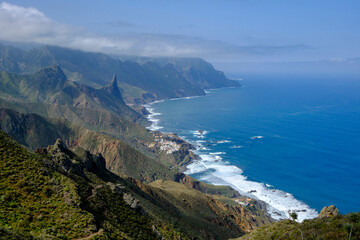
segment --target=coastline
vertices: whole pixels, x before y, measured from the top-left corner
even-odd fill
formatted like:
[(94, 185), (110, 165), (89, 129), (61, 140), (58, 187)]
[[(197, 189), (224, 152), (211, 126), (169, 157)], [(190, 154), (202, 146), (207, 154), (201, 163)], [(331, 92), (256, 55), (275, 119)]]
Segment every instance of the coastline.
[[(239, 88), (237, 87), (222, 87), (220, 88), (204, 89), (205, 95), (189, 96), (185, 97), (181, 97), (165, 99), (158, 100), (144, 104), (140, 105), (143, 107), (145, 107), (145, 108), (150, 114), (144, 115), (151, 124), (150, 126), (146, 127), (148, 130), (155, 131), (159, 131), (157, 130), (164, 128), (157, 124), (159, 121), (159, 119), (153, 117), (161, 115), (161, 113), (154, 112), (152, 106), (154, 104), (166, 101), (174, 101), (178, 100), (191, 99), (201, 97), (206, 97), (209, 92), (214, 91), (226, 89)], [(238, 81), (240, 80), (235, 80)]]
[[(290, 212), (296, 212), (298, 215), (298, 221), (301, 222), (306, 219), (311, 219), (318, 216), (317, 211), (313, 209), (302, 201), (298, 200), (291, 194), (278, 189), (268, 184), (248, 180), (241, 169), (223, 160), (222, 155), (226, 155), (226, 152), (203, 152), (206, 151), (212, 151), (204, 144), (210, 140), (206, 140), (207, 130), (193, 130), (192, 132), (196, 140), (194, 141), (181, 137), (185, 141), (193, 145), (195, 149), (191, 150), (198, 158), (192, 160), (186, 163), (182, 172), (188, 175), (192, 175), (206, 172), (210, 169), (216, 169), (210, 174), (196, 179), (215, 185), (226, 185), (231, 187), (238, 191), (241, 195), (249, 197), (263, 202), (266, 206), (266, 211), (274, 220), (290, 219)], [(164, 127), (159, 125), (160, 119), (155, 117), (162, 114), (155, 111), (152, 105), (161, 102), (168, 100), (181, 100), (195, 98), (200, 96), (189, 97), (161, 100), (143, 105), (150, 113), (146, 118), (152, 123), (147, 129), (154, 131), (158, 131)], [(229, 144), (230, 141), (224, 140), (218, 140), (215, 144)], [(205, 89), (206, 94), (214, 90), (222, 90), (220, 89)], [(251, 139), (263, 138), (263, 136), (252, 136)], [(233, 148), (241, 148), (241, 146), (234, 145)]]

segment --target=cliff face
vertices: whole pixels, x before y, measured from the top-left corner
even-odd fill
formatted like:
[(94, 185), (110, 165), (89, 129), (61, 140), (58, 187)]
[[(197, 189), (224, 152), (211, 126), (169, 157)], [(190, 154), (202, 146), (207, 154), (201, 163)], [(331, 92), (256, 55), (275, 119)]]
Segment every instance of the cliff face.
[(216, 88), (227, 87), (239, 87), (240, 85), (238, 81), (231, 80), (226, 77), (223, 72), (216, 70), (211, 64), (200, 58), (185, 58), (163, 57), (156, 58), (152, 57), (120, 56), (119, 58), (124, 61), (133, 61), (137, 62), (142, 65), (149, 62), (155, 63), (161, 66), (171, 66), (177, 70), (188, 81), (194, 85), (199, 87), (202, 89)]
[(202, 88), (203, 89), (207, 89), (227, 87), (239, 87), (240, 85), (238, 81), (231, 80), (226, 77), (223, 72), (217, 70), (209, 63), (199, 58), (179, 58), (177, 59), (169, 59), (168, 61), (175, 66), (175, 68), (179, 70), (187, 80), (193, 84)]

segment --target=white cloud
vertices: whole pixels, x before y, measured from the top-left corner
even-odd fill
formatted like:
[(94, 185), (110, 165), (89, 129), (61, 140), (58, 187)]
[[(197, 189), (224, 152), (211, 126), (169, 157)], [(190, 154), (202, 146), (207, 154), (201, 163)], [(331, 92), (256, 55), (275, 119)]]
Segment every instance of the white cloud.
[(40, 43), (49, 43), (53, 42), (55, 36), (63, 36), (69, 34), (70, 29), (66, 26), (57, 23), (53, 21), (48, 18), (41, 12), (36, 9), (31, 7), (27, 8), (21, 7), (4, 2), (0, 4), (0, 23), (1, 39), (9, 41), (32, 41)]
[(131, 47), (131, 43), (127, 41), (116, 41), (100, 36), (93, 36), (83, 29), (59, 23), (45, 16), (46, 15), (33, 7), (26, 8), (4, 2), (0, 4), (0, 39), (6, 41), (29, 42), (33, 42), (43, 44), (57, 45), (67, 47), (80, 49), (88, 51), (103, 51), (110, 48), (119, 51)]
[[(83, 29), (61, 23), (54, 21), (38, 10), (32, 7), (27, 8), (3, 2), (0, 5), (0, 40), (22, 42), (30, 42), (53, 45), (78, 49), (88, 51), (101, 52), (115, 54), (123, 54), (149, 56), (195, 56), (207, 58), (229, 58), (241, 56), (262, 55), (279, 52), (306, 48), (306, 46), (300, 45), (278, 46), (246, 46), (244, 47), (226, 43), (221, 41), (213, 41), (200, 38), (177, 35), (168, 35), (145, 33), (131, 33), (114, 36), (99, 36), (89, 33)], [(121, 25), (130, 23), (120, 21)]]

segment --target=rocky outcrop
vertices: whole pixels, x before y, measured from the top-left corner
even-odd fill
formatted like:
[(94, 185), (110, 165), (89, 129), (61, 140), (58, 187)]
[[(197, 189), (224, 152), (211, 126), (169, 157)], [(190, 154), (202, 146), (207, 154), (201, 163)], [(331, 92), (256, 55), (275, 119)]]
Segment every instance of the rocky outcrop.
[(119, 89), (118, 86), (116, 75), (114, 74), (112, 79), (110, 83), (103, 88), (106, 92), (120, 100), (123, 101), (123, 99)]
[(62, 172), (72, 172), (79, 175), (84, 176), (83, 168), (91, 172), (100, 172), (106, 170), (106, 164), (105, 160), (101, 154), (96, 155), (92, 154), (88, 151), (82, 149), (82, 158), (75, 158), (75, 154), (66, 146), (62, 139), (57, 139), (54, 145), (49, 146), (46, 148), (37, 148), (36, 152), (43, 155), (51, 155), (51, 160), (53, 161), (48, 162), (48, 165)]
[(324, 218), (329, 217), (337, 216), (339, 213), (338, 209), (333, 205), (329, 205), (331, 206), (327, 206), (322, 209), (318, 217), (320, 218)]
[(140, 205), (138, 200), (134, 198), (131, 194), (124, 193), (123, 196), (124, 201), (128, 204), (131, 208), (136, 209), (140, 208)]
[(37, 152), (40, 153), (51, 154), (53, 162), (64, 171), (67, 172), (70, 170), (73, 165), (73, 163), (70, 158), (68, 154), (73, 155), (67, 148), (66, 146), (61, 139), (57, 139), (54, 145), (50, 146), (45, 149), (38, 149)]
[(125, 186), (124, 186), (121, 184), (115, 184), (111, 182), (108, 182), (107, 185), (109, 186), (113, 193), (122, 194), (123, 194), (125, 190)]

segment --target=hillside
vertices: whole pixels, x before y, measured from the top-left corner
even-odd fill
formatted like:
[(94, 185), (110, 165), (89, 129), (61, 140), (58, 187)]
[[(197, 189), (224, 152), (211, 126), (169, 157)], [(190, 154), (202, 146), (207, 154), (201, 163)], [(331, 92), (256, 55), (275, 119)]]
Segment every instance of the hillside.
[(305, 220), (302, 224), (291, 220), (284, 220), (261, 227), (248, 234), (236, 240), (258, 240), (277, 239), (281, 240), (290, 239), (296, 240), (297, 239), (325, 239), (329, 240), (346, 239), (360, 239), (360, 213), (352, 213), (345, 215), (341, 215), (330, 217), (317, 218), (309, 220)]
[(168, 181), (158, 181), (148, 185), (131, 178), (121, 178), (105, 169), (105, 159), (100, 155), (93, 155), (81, 148), (77, 148), (75, 152), (68, 149), (61, 140), (57, 140), (55, 145), (39, 150), (34, 154), (19, 145), (4, 133), (0, 131), (0, 178), (1, 212), (0, 231), (2, 236), (18, 236), (23, 239), (29, 239), (36, 237), (41, 239), (56, 238), (68, 239), (83, 238), (91, 236), (97, 239), (187, 239), (187, 235), (197, 239), (220, 239), (238, 236), (263, 223), (270, 221), (257, 207), (244, 207), (230, 198), (224, 203), (210, 195), (204, 194), (179, 183)]
[[(81, 146), (95, 153), (99, 152), (108, 158), (107, 166), (114, 172), (120, 174), (126, 174), (135, 178), (147, 181), (157, 179), (162, 176), (166, 179), (172, 179), (178, 169), (177, 165), (190, 158), (184, 155), (192, 155), (188, 150), (191, 146), (183, 144), (180, 150), (169, 154), (161, 150), (161, 146), (151, 147), (154, 142), (154, 134), (136, 123), (143, 123), (145, 119), (125, 104), (117, 85), (117, 80), (115, 75), (110, 83), (101, 89), (96, 89), (68, 80), (58, 65), (50, 68), (43, 69), (32, 75), (22, 75), (3, 72), (0, 78), (0, 98), (0, 106), (8, 111), (2, 111), (2, 126), (3, 130), (15, 137), (23, 136), (18, 141), (34, 149), (49, 145), (57, 138), (62, 138), (71, 146)], [(12, 113), (10, 109), (18, 113)]]
[(174, 179), (177, 174), (176, 168), (169, 170), (169, 168), (161, 163), (159, 159), (149, 157), (138, 151), (124, 142), (118, 139), (81, 127), (62, 119), (48, 119), (33, 113), (27, 114), (22, 114), (3, 107), (0, 111), (0, 129), (10, 135), (18, 142), (32, 149), (42, 148), (52, 144), (59, 138), (63, 139), (70, 147), (80, 147), (88, 150), (93, 153), (100, 153), (107, 159), (106, 163), (106, 167), (113, 172), (117, 174), (124, 174), (143, 181), (152, 181), (160, 178), (165, 179)]
[(0, 98), (0, 107), (14, 110), (15, 111), (26, 114), (34, 113), (46, 118), (55, 118), (67, 120), (73, 124), (84, 127), (88, 129), (112, 136), (124, 141), (130, 145), (137, 148), (141, 151), (145, 152), (144, 146), (144, 142), (149, 141), (153, 138), (151, 133), (143, 127), (138, 124), (121, 117), (104, 109), (93, 109), (82, 107), (76, 107), (67, 105), (63, 105), (44, 103), (27, 103), (9, 102)]
[(106, 171), (104, 160), (101, 156), (92, 155), (87, 152), (81, 157), (66, 149), (60, 140), (55, 145), (46, 149), (38, 151), (42, 154), (34, 154), (19, 145), (2, 132), (0, 132), (0, 161), (1, 169), (0, 180), (1, 207), (0, 224), (2, 237), (14, 235), (20, 235), (22, 239), (30, 239), (34, 237), (42, 239), (81, 239), (91, 236), (101, 239), (158, 239), (153, 229), (151, 221), (137, 210), (131, 207), (123, 198), (123, 193), (111, 189), (108, 181), (112, 179), (117, 183), (117, 178)]

